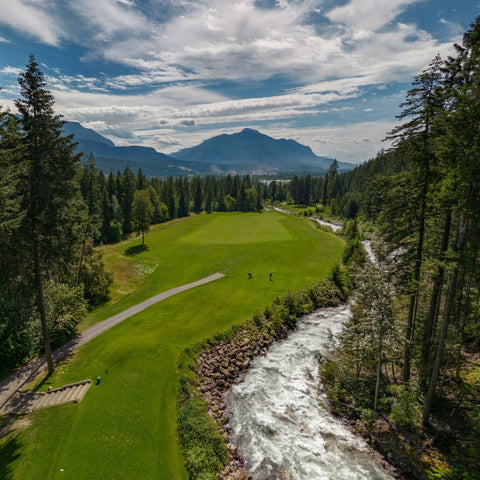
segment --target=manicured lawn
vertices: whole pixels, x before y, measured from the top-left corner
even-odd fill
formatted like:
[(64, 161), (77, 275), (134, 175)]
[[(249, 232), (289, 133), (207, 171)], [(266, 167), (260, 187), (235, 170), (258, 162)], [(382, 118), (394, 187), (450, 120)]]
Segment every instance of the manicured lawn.
[(148, 250), (125, 257), (124, 252), (141, 241), (135, 240), (105, 248), (105, 258), (120, 280), (113, 288), (115, 301), (93, 312), (83, 327), (108, 317), (160, 292), (219, 271), (229, 276), (170, 298), (125, 321), (83, 347), (72, 361), (64, 363), (45, 385), (59, 386), (70, 382), (102, 376), (100, 384), (92, 386), (82, 403), (48, 409), (33, 414), (33, 424), (13, 441), (8, 437), (0, 441), (0, 478), (11, 479), (158, 479), (173, 480), (186, 478), (176, 432), (177, 359), (185, 347), (245, 320), (257, 309), (262, 309), (277, 296), (309, 285), (326, 275), (333, 264), (341, 255), (343, 242), (331, 234), (320, 232), (301, 219), (274, 212), (201, 215), (159, 227), (146, 237)]

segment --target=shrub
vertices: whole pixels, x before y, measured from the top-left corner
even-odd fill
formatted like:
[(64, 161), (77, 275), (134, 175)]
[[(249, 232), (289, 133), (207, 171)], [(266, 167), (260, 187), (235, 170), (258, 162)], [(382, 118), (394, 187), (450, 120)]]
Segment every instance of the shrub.
[(415, 385), (407, 383), (408, 384), (394, 385), (390, 385), (388, 388), (389, 393), (393, 395), (393, 401), (390, 416), (393, 422), (399, 426), (410, 428), (421, 425), (422, 414), (421, 405), (424, 403), (419, 390)]
[[(191, 479), (215, 479), (218, 472), (224, 467), (227, 456), (227, 449), (223, 438), (214, 420), (205, 414), (206, 408), (206, 403), (191, 394), (178, 414), (178, 429), (181, 443), (185, 456), (185, 464)], [(183, 385), (183, 390), (185, 390), (185, 381)]]

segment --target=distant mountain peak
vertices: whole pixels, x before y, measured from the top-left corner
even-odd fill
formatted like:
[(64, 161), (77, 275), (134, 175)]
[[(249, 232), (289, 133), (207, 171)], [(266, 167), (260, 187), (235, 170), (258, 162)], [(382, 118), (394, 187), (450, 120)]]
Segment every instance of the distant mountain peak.
[(115, 147), (114, 143), (110, 140), (99, 134), (95, 130), (83, 127), (79, 122), (65, 122), (63, 129), (66, 134), (75, 134), (75, 140), (78, 141), (83, 140), (89, 142), (96, 142), (102, 144), (108, 145), (110, 147)]
[(257, 130), (250, 128), (246, 127), (240, 132), (238, 133), (243, 134), (248, 134), (265, 135), (263, 134)]
[(303, 145), (292, 139), (276, 139), (251, 128), (245, 128), (236, 133), (219, 135), (209, 138), (197, 146), (183, 149), (171, 155), (177, 159), (217, 165), (229, 166), (230, 170), (242, 173), (268, 173), (273, 174), (277, 173), (308, 172), (318, 174), (324, 173), (332, 162), (334, 158), (320, 157), (314, 154), (310, 147)]
[[(140, 167), (147, 176), (160, 176), (193, 174), (204, 175), (209, 173), (219, 175), (228, 173), (251, 174), (279, 174), (302, 173), (321, 174), (326, 173), (334, 158), (320, 157), (314, 154), (310, 147), (303, 145), (292, 139), (275, 139), (254, 129), (247, 127), (233, 134), (223, 134), (209, 138), (196, 146), (181, 150), (168, 156), (158, 152), (153, 147), (133, 146), (116, 147), (113, 142), (91, 129), (85, 128), (78, 122), (66, 122), (64, 126), (65, 134), (75, 134), (74, 141), (78, 142), (77, 151), (83, 152), (85, 161), (92, 152), (96, 160), (96, 164), (106, 172), (110, 170), (123, 170), (127, 164), (134, 170)], [(353, 165), (339, 163), (341, 169), (353, 168)]]

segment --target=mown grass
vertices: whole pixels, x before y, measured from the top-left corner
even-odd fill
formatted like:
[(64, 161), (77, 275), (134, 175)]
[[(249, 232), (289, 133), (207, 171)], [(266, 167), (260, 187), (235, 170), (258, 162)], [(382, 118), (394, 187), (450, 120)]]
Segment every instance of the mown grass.
[[(100, 384), (92, 386), (82, 403), (52, 408), (34, 413), (32, 427), (12, 438), (0, 440), (0, 452), (15, 452), (3, 462), (7, 479), (51, 479), (59, 477), (66, 479), (186, 479), (186, 474), (176, 431), (178, 375), (176, 365), (180, 353), (187, 347), (250, 317), (254, 310), (263, 308), (279, 295), (307, 286), (325, 276), (341, 255), (344, 243), (333, 235), (320, 232), (303, 220), (275, 212), (200, 215), (160, 227), (146, 237), (148, 249), (126, 257), (124, 252), (141, 241), (131, 240), (105, 249), (105, 262), (117, 274), (122, 263), (136, 262), (135, 273), (126, 275), (130, 293), (121, 295), (125, 277), (116, 277), (114, 301), (92, 312), (84, 326), (106, 318), (164, 290), (199, 279), (219, 270), (229, 276), (170, 298), (125, 321), (84, 346), (71, 361), (65, 362), (43, 386), (58, 386), (83, 379), (101, 377)], [(8, 441), (15, 441), (15, 449), (8, 449)]]

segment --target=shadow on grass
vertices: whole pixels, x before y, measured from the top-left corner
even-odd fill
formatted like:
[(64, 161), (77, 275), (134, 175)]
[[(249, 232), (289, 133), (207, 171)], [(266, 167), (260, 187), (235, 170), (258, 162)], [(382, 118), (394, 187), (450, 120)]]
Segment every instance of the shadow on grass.
[(44, 376), (44, 377), (39, 383), (39, 384), (34, 387), (36, 388), (33, 388), (33, 391), (36, 392), (40, 390), (45, 384), (49, 384), (50, 383), (49, 380), (51, 376), (51, 374), (49, 373)]
[(13, 480), (14, 476), (14, 468), (12, 464), (20, 457), (20, 443), (18, 440), (17, 435), (0, 446), (0, 478), (3, 480)]
[(131, 256), (139, 254), (145, 251), (148, 251), (148, 246), (145, 244), (141, 245), (135, 245), (128, 248), (124, 251), (125, 255)]

